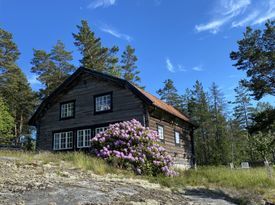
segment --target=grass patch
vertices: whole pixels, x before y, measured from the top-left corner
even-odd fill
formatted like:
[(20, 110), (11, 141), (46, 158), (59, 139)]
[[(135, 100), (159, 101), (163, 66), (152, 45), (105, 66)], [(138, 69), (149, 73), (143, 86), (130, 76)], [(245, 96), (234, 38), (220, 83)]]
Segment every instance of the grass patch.
[(159, 176), (155, 177), (145, 176), (136, 176), (133, 172), (112, 167), (103, 160), (80, 152), (56, 153), (50, 153), (46, 152), (37, 154), (38, 153), (15, 151), (0, 151), (0, 157), (14, 157), (26, 162), (31, 163), (35, 161), (42, 161), (42, 163), (50, 163), (60, 164), (63, 162), (71, 163), (72, 166), (83, 170), (89, 170), (98, 175), (115, 174), (119, 177), (128, 177), (142, 179), (147, 179), (149, 182), (161, 184), (160, 185), (174, 189), (182, 188), (188, 186), (194, 186), (210, 188), (226, 188), (237, 191), (243, 191), (251, 193), (251, 197), (254, 194), (258, 194), (275, 203), (275, 167), (273, 167), (273, 177), (269, 179), (265, 168), (237, 169), (232, 170), (227, 167), (200, 167), (196, 170), (179, 171), (179, 176), (175, 177), (169, 177)]

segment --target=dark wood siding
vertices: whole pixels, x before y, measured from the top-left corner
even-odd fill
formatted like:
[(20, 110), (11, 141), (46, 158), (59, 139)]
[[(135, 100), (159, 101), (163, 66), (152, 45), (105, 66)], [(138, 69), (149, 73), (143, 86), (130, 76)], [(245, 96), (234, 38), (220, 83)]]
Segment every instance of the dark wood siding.
[[(182, 165), (188, 168), (190, 167), (192, 162), (191, 157), (192, 157), (191, 150), (191, 142), (190, 133), (189, 129), (187, 125), (177, 125), (174, 123), (169, 122), (164, 119), (168, 116), (163, 115), (161, 118), (155, 116), (151, 113), (150, 115), (149, 113), (149, 127), (152, 129), (157, 131), (157, 125), (160, 125), (164, 127), (164, 143), (160, 142), (166, 149), (170, 155), (174, 158), (174, 161), (176, 165)], [(175, 131), (179, 132), (180, 134), (180, 143), (179, 145), (175, 145)]]
[[(144, 125), (144, 103), (129, 90), (109, 81), (102, 80), (85, 74), (80, 77), (73, 87), (69, 88), (66, 92), (58, 96), (45, 112), (43, 117), (39, 120), (38, 129), (39, 136), (37, 142), (38, 150), (52, 150), (52, 135), (53, 131), (60, 130), (103, 124), (107, 122), (116, 122), (134, 119), (138, 120)], [(112, 92), (113, 98), (113, 108), (112, 112), (94, 115), (94, 95), (103, 94), (101, 93)], [(60, 103), (75, 100), (75, 114), (74, 118), (64, 120), (60, 120)]]

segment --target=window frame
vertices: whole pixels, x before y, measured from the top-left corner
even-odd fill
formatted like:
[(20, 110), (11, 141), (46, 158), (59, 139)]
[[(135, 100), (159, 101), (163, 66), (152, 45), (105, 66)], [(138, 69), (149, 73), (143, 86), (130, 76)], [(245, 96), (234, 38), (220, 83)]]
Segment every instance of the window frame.
[[(65, 101), (60, 103), (60, 107), (59, 111), (60, 109), (59, 115), (59, 119), (61, 120), (65, 120), (75, 118), (75, 103), (76, 105), (75, 101), (77, 100), (71, 100), (69, 101)], [(72, 116), (62, 117), (62, 106), (66, 104), (70, 104), (71, 102), (73, 105), (73, 107)]]
[(163, 139), (162, 139), (159, 137), (158, 141), (159, 139), (159, 141), (164, 143), (165, 141), (164, 127), (163, 125), (159, 124), (157, 124), (157, 132), (160, 137), (159, 132), (159, 127), (163, 128), (162, 129)]
[[(93, 97), (94, 101), (93, 99), (94, 105), (94, 112), (95, 116), (97, 114), (108, 113), (113, 111), (113, 92), (105, 92), (107, 93), (103, 93), (95, 95)], [(106, 110), (98, 111), (96, 111), (96, 100), (98, 97), (102, 97), (107, 95), (110, 95), (110, 109)]]
[[(178, 130), (174, 130), (174, 141), (176, 146), (180, 146), (180, 142), (181, 134)], [(176, 136), (176, 133), (178, 133), (179, 140), (177, 144)]]
[[(87, 128), (85, 129), (77, 129), (76, 132), (76, 148), (80, 149), (83, 148), (87, 148), (91, 147), (92, 131), (92, 129), (91, 128)], [(83, 132), (82, 137), (82, 144), (83, 145), (79, 146), (79, 133), (82, 132)], [(86, 143), (85, 137), (86, 139), (86, 131), (89, 131), (90, 132), (90, 136), (88, 136), (88, 145), (84, 145), (86, 144), (85, 141)]]
[[(73, 130), (70, 130), (66, 131), (62, 131), (53, 133), (53, 137), (52, 150), (55, 151), (70, 150), (74, 148), (74, 134)], [(65, 132), (65, 147), (63, 148), (61, 148), (62, 141), (61, 137), (62, 139), (62, 134), (64, 134)], [(68, 138), (68, 136), (69, 138), (68, 133), (72, 133), (71, 136), (71, 147), (68, 146), (68, 140), (69, 142)], [(58, 141), (58, 145), (59, 145), (57, 149), (55, 145), (56, 139), (55, 141), (56, 137), (55, 135), (59, 134), (57, 135), (59, 135), (58, 138), (59, 138)]]
[[(100, 133), (101, 132), (103, 132), (107, 130), (108, 128), (108, 126), (102, 126), (100, 127), (95, 127), (94, 130), (94, 135), (96, 135)], [(97, 133), (97, 129), (103, 129), (103, 130)]]

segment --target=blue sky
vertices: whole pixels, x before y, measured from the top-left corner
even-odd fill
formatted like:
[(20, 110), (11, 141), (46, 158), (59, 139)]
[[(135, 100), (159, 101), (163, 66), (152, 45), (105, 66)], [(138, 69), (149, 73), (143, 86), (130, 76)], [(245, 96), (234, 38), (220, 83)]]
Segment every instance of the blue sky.
[[(62, 40), (65, 44), (67, 49), (73, 52), (74, 59), (73, 63), (78, 67), (80, 55), (73, 44), (72, 32), (77, 32), (76, 26), (83, 19), (88, 20), (91, 27), (98, 37), (101, 37), (104, 46), (118, 45), (121, 53), (128, 43), (136, 48), (136, 54), (139, 58), (138, 66), (141, 71), (142, 84), (146, 86), (146, 90), (154, 94), (156, 90), (162, 87), (165, 79), (170, 78), (174, 81), (178, 90), (181, 94), (187, 87), (191, 88), (197, 79), (201, 81), (206, 89), (215, 81), (220, 87), (228, 100), (233, 100), (235, 87), (244, 74), (233, 67), (229, 55), (230, 51), (237, 49), (236, 41), (241, 38), (246, 26), (250, 25), (254, 28), (263, 28), (265, 20), (275, 18), (275, 0), (194, 0), (190, 1), (178, 0), (48, 0), (41, 1), (33, 0), (21, 1), (17, 0), (0, 0), (0, 27), (12, 33), (21, 53), (18, 63), (25, 73), (33, 89), (38, 89), (40, 86), (34, 75), (30, 71), (31, 66), (30, 62), (33, 56), (32, 48), (50, 50), (57, 40)], [(262, 100), (274, 103), (274, 97), (268, 96)]]

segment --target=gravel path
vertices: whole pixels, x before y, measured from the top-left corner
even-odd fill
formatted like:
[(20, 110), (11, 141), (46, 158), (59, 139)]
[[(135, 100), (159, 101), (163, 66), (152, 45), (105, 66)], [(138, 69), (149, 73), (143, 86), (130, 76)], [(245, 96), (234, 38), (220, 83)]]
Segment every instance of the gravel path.
[(5, 157), (0, 157), (0, 204), (3, 205), (81, 205), (106, 204), (131, 204), (135, 205), (148, 204), (180, 204), (197, 205), (202, 204), (233, 205), (233, 199), (223, 194), (218, 192), (200, 189), (188, 189), (181, 192), (173, 192), (169, 189), (161, 187), (156, 184), (151, 184), (144, 180), (122, 179), (116, 176), (100, 176), (70, 168), (65, 162), (58, 166), (52, 163), (46, 164), (39, 162), (27, 164), (13, 158)]

